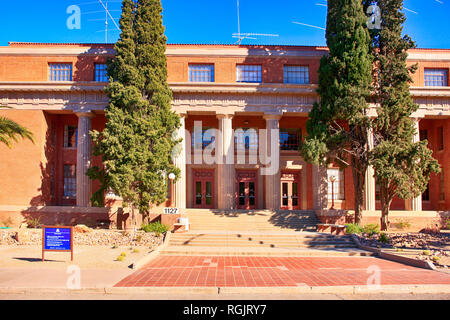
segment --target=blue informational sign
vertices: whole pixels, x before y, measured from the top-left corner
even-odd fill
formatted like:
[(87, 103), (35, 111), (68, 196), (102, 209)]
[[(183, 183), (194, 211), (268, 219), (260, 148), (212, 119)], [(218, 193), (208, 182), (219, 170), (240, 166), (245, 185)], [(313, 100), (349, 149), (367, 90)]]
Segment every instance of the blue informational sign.
[(44, 250), (52, 250), (71, 251), (72, 247), (71, 246), (71, 228), (65, 228), (53, 227), (49, 228), (47, 226), (44, 230)]

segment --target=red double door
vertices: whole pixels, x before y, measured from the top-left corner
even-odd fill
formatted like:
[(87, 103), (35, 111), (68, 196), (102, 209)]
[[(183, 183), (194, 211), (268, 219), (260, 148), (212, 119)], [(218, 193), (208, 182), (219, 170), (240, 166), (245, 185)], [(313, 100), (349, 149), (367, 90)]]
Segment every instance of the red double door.
[(236, 170), (236, 209), (242, 209), (247, 210), (256, 209), (257, 205), (257, 170)]
[(281, 209), (286, 210), (300, 210), (301, 207), (300, 202), (300, 172), (291, 171), (291, 172), (287, 171), (281, 173)]
[(193, 170), (194, 194), (194, 208), (201, 208), (210, 209), (214, 208), (215, 204), (214, 193), (214, 170)]

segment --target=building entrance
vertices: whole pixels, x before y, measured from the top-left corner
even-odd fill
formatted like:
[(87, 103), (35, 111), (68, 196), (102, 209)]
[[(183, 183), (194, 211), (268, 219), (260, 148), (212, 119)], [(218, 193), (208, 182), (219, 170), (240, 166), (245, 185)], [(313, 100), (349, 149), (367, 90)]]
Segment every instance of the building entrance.
[(193, 170), (194, 192), (194, 208), (199, 208), (212, 209), (214, 206), (214, 170)]
[(257, 193), (257, 170), (236, 170), (236, 181), (237, 201), (236, 205), (237, 209), (245, 209), (247, 210), (256, 209), (257, 201), (256, 195)]
[(300, 210), (300, 190), (299, 192), (300, 184), (300, 172), (290, 171), (292, 172), (282, 172), (281, 177), (281, 210)]

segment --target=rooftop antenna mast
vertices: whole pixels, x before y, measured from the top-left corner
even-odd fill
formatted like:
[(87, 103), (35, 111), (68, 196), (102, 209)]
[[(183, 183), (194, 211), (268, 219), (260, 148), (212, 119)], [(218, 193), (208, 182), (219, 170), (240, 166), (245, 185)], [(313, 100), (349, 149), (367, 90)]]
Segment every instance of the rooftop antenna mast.
[(105, 43), (108, 43), (108, 32), (115, 31), (108, 27), (109, 22), (108, 19), (112, 21), (117, 30), (117, 31), (121, 32), (120, 28), (117, 23), (115, 18), (112, 16), (111, 12), (122, 12), (122, 10), (111, 10), (111, 3), (121, 3), (121, 0), (94, 0), (96, 1), (85, 2), (76, 5), (81, 6), (91, 6), (100, 4), (103, 8), (103, 10), (89, 11), (83, 10), (82, 14), (86, 15), (95, 14), (106, 14), (103, 18), (88, 19), (88, 21), (104, 21), (105, 29), (96, 31), (97, 32), (105, 32)]
[(103, 7), (105, 11), (105, 43), (108, 43), (108, 16), (112, 21), (119, 32), (121, 31), (115, 20), (112, 16), (110, 12), (110, 10), (108, 10), (108, 0), (98, 0)]
[(107, 16), (108, 8), (108, 0), (105, 0), (105, 43), (108, 43), (108, 14)]
[(252, 33), (241, 33), (240, 30), (240, 5), (239, 0), (237, 0), (237, 17), (238, 29), (238, 33), (233, 33), (231, 37), (236, 38), (238, 39), (236, 43), (240, 45), (243, 39), (252, 39), (256, 40), (255, 36), (275, 37), (277, 37), (280, 35), (276, 34), (272, 34)]

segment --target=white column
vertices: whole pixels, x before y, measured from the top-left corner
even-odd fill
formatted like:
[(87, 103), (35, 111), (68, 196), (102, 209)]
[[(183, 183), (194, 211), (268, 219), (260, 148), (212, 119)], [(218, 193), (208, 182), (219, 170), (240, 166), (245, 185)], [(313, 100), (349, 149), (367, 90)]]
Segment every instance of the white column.
[[(366, 171), (365, 176), (365, 188), (364, 192), (365, 210), (370, 211), (375, 211), (375, 205), (376, 201), (375, 192), (376, 194), (375, 185), (374, 170), (373, 166), (369, 165)], [(369, 128), (368, 133), (368, 148), (370, 152), (374, 147), (374, 143), (373, 130)]]
[(235, 189), (234, 145), (234, 138), (232, 124), (233, 114), (217, 114), (217, 118), (219, 119), (219, 130), (221, 134), (217, 141), (216, 150), (219, 163), (217, 164), (218, 172), (218, 208), (226, 210), (234, 209), (236, 200)]
[[(422, 195), (418, 195), (420, 196), (410, 199), (406, 201), (409, 202), (409, 207), (407, 204), (407, 210), (416, 211), (422, 211)], [(413, 142), (416, 143), (420, 141), (420, 137), (419, 124), (420, 119), (415, 118), (417, 119), (414, 119), (415, 132), (413, 138)]]
[(89, 207), (92, 188), (90, 178), (86, 174), (87, 169), (91, 166), (91, 148), (92, 142), (89, 133), (91, 129), (91, 120), (94, 114), (90, 112), (81, 112), (75, 114), (78, 116), (77, 149), (76, 183), (76, 205), (79, 207)]
[[(266, 120), (266, 147), (267, 153), (265, 152), (262, 154), (269, 155), (270, 163), (267, 163), (263, 172), (265, 173), (265, 195), (266, 209), (273, 210), (279, 210), (281, 198), (280, 195), (281, 191), (280, 172), (279, 168), (280, 166), (279, 132), (279, 121), (282, 115), (264, 115), (264, 119)], [(263, 161), (267, 162), (267, 160)], [(272, 167), (272, 169), (268, 168)]]
[(327, 168), (322, 166), (314, 165), (312, 167), (313, 189), (313, 195), (314, 209), (320, 212), (328, 208), (328, 181)]
[(175, 193), (174, 197), (175, 201), (175, 206), (183, 212), (186, 207), (186, 146), (186, 141), (185, 126), (185, 122), (186, 114), (179, 114), (181, 126), (176, 133), (176, 139), (182, 139), (182, 142), (177, 146), (176, 150), (177, 154), (174, 158), (174, 163), (176, 167), (180, 169), (180, 176), (178, 180), (175, 184)]

